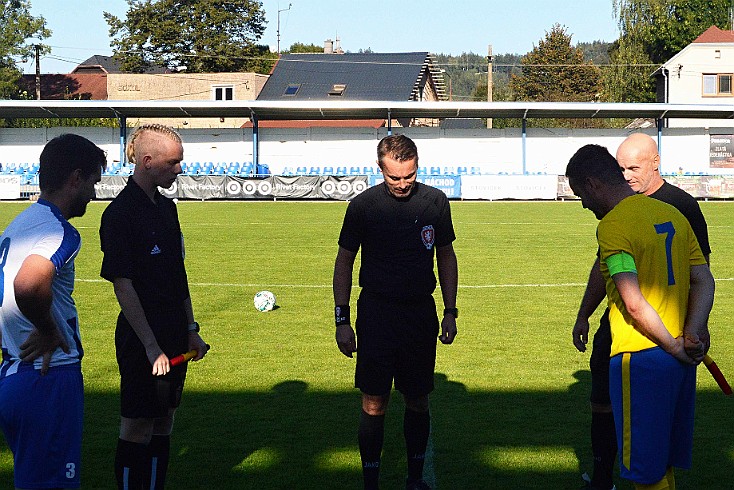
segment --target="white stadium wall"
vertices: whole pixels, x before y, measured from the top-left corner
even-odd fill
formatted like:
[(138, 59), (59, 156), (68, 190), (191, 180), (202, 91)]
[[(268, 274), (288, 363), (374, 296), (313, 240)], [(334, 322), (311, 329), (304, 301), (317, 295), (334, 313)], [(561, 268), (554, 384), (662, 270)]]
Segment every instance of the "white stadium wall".
[[(470, 130), (430, 128), (395, 128), (394, 133), (406, 134), (415, 140), (419, 150), (420, 166), (439, 174), (449, 173), (462, 166), (482, 174), (536, 174), (563, 175), (568, 158), (581, 146), (590, 143), (606, 146), (613, 154), (621, 141), (632, 131), (623, 129), (589, 129), (533, 128), (528, 130), (525, 139), (525, 164), (523, 168), (523, 137), (520, 129), (486, 129)], [(296, 173), (299, 168), (347, 168), (376, 169), (376, 144), (387, 132), (386, 128), (261, 128), (259, 132), (259, 162), (268, 166), (272, 174)], [(710, 134), (732, 135), (732, 128), (665, 128), (663, 132), (661, 153), (663, 174), (701, 174), (734, 175), (734, 168), (710, 168)], [(110, 163), (120, 160), (120, 134), (117, 128), (81, 128), (0, 129), (0, 163), (37, 163), (43, 145), (53, 137), (64, 132), (73, 132), (87, 137), (105, 150)], [(181, 133), (185, 143), (185, 162), (253, 162), (252, 129), (182, 129)], [(644, 131), (657, 139), (656, 129)]]

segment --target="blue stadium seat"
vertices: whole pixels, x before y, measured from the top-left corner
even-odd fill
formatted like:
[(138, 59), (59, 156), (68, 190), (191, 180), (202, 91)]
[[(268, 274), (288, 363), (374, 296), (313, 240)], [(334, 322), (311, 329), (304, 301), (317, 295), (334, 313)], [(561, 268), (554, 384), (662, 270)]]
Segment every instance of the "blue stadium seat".
[[(363, 169), (363, 173), (366, 175), (371, 175), (379, 173), (379, 171), (378, 167), (374, 166), (364, 166)], [(419, 168), (419, 173), (420, 171), (420, 166)]]
[(466, 175), (468, 172), (468, 168), (465, 166), (458, 166), (456, 170), (458, 175)]
[(334, 171), (333, 167), (329, 166), (325, 166), (322, 171), (323, 175), (334, 175)]
[(243, 162), (239, 170), (240, 175), (251, 175), (253, 172), (253, 163), (251, 162)]
[(350, 167), (349, 172), (350, 175), (361, 175), (362, 173), (361, 169), (360, 167), (356, 167), (352, 166), (354, 167)]
[(434, 167), (430, 167), (430, 172), (429, 170), (430, 175), (440, 175), (441, 173), (440, 167), (432, 166)]
[(320, 175), (321, 171), (321, 167), (315, 166), (311, 166), (309, 171), (309, 175), (313, 176), (318, 175)]
[(472, 175), (481, 175), (481, 170), (479, 167), (475, 166), (473, 166), (472, 168), (471, 166), (470, 173)]
[(343, 166), (339, 166), (341, 167), (337, 167), (336, 171), (336, 175), (341, 176), (346, 176), (347, 174), (347, 167)]
[(296, 175), (307, 175), (308, 173), (307, 168), (304, 166), (298, 166), (296, 170)]

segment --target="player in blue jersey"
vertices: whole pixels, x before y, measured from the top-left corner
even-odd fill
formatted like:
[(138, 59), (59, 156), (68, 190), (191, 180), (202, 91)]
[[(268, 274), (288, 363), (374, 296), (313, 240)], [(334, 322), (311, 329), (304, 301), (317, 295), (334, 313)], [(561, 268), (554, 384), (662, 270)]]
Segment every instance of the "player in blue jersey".
[(80, 465), (83, 413), (82, 347), (77, 313), (72, 294), (74, 287), (74, 261), (81, 247), (80, 234), (67, 220), (84, 215), (88, 203), (95, 195), (94, 184), (99, 182), (106, 163), (105, 153), (90, 141), (78, 135), (64, 134), (49, 141), (40, 155), (39, 183), (41, 192), (38, 202), (31, 205), (11, 222), (0, 237), (0, 326), (2, 333), (2, 363), (0, 367), (0, 424), (14, 456), (14, 479), (16, 488), (78, 488), (80, 484)]

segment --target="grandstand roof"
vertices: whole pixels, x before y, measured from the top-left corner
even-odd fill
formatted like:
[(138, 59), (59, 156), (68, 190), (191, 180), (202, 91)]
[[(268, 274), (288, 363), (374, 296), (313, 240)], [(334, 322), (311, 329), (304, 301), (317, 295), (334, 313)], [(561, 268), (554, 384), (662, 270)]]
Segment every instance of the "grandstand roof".
[(734, 104), (600, 103), (570, 102), (469, 102), (443, 101), (439, 102), (349, 101), (128, 101), (102, 100), (0, 100), (0, 118), (107, 117), (154, 117), (158, 118), (175, 117), (242, 117), (257, 116), (259, 120), (387, 119), (408, 118), (630, 118), (645, 117), (658, 119), (673, 118), (734, 119)]

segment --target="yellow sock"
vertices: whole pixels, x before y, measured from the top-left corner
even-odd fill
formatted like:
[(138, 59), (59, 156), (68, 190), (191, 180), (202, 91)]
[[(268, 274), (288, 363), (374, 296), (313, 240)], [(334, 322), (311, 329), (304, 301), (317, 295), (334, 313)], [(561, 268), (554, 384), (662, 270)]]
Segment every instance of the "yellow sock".
[(676, 488), (675, 482), (674, 471), (673, 467), (669, 467), (666, 473), (666, 478), (668, 482), (668, 489), (671, 490), (675, 490)]
[(674, 475), (674, 471), (673, 467), (668, 467), (665, 475), (659, 482), (652, 484), (645, 484), (635, 483), (634, 485), (636, 490), (676, 490), (675, 480)]

